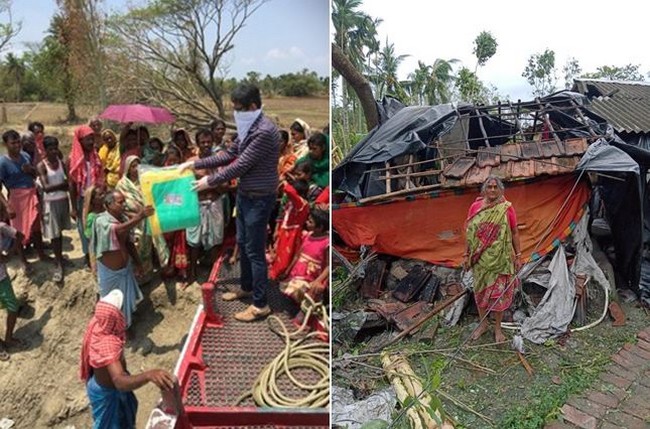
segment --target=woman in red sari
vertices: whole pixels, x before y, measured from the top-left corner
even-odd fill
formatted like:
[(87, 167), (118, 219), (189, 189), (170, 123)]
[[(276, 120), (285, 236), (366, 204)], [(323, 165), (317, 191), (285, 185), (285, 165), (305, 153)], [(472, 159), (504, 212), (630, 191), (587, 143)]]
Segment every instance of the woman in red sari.
[(466, 223), (466, 251), (464, 255), (464, 269), (472, 269), (474, 284), (474, 294), (481, 321), (479, 327), (472, 333), (472, 339), (476, 341), (488, 328), (487, 312), (495, 313), (495, 342), (502, 342), (507, 340), (501, 328), (503, 312), (510, 307), (516, 287), (516, 274), (521, 267), (521, 250), (516, 215), (511, 203), (504, 198), (504, 186), (499, 178), (490, 175), (482, 187), (481, 196), (470, 207)]
[(276, 280), (280, 278), (287, 270), (294, 257), (295, 253), (299, 250), (299, 243), (301, 234), (303, 227), (309, 216), (310, 207), (306, 197), (308, 186), (307, 182), (301, 181), (295, 181), (293, 184), (285, 183), (284, 188), (284, 192), (288, 197), (281, 223), (277, 227), (277, 231), (275, 241), (275, 255), (269, 267), (269, 278)]

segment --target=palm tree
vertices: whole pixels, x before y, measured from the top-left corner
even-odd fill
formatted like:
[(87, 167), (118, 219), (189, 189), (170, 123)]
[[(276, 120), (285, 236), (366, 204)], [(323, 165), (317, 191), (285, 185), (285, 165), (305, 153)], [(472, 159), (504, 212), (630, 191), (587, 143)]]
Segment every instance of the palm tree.
[(409, 74), (408, 78), (410, 82), (411, 94), (411, 104), (424, 105), (426, 102), (426, 94), (425, 90), (428, 82), (431, 71), (431, 66), (427, 66), (424, 62), (418, 60), (418, 68), (413, 72)]
[(378, 77), (379, 91), (379, 98), (389, 94), (397, 98), (402, 101), (407, 101), (407, 97), (406, 92), (402, 84), (397, 77), (397, 72), (399, 67), (405, 58), (406, 58), (410, 55), (396, 55), (394, 45), (387, 40), (386, 44), (380, 52), (379, 73)]
[(453, 65), (459, 61), (456, 59), (445, 60), (441, 59), (436, 59), (430, 68), (430, 72), (425, 87), (425, 91), (427, 103), (431, 105), (447, 103), (451, 100), (451, 89), (455, 78), (453, 72)]

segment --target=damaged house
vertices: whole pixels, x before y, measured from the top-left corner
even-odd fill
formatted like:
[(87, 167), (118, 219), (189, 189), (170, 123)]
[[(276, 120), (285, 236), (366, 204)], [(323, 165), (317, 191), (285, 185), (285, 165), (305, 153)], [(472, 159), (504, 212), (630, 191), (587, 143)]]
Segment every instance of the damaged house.
[[(379, 106), (381, 123), (363, 139), (332, 172), (334, 200), (332, 219), (334, 234), (341, 247), (357, 249), (365, 246), (396, 261), (409, 260), (438, 276), (442, 286), (459, 280), (464, 248), (464, 225), (468, 208), (478, 195), (480, 186), (489, 175), (500, 177), (506, 185), (505, 195), (517, 212), (523, 259), (527, 262), (520, 274), (526, 292), (541, 286), (543, 291), (537, 297), (524, 293), (525, 311), (514, 311), (514, 320), (520, 324), (525, 338), (537, 342), (563, 334), (575, 316), (585, 324), (586, 300), (584, 291), (586, 282), (606, 296), (617, 288), (631, 290), (650, 305), (650, 268), (647, 283), (641, 280), (643, 252), (649, 236), (644, 221), (646, 171), (650, 161), (650, 151), (624, 141), (616, 128), (603, 115), (592, 111), (589, 96), (574, 92), (563, 92), (532, 101), (483, 106), (468, 105), (404, 106), (393, 100), (386, 100)], [(410, 287), (411, 299), (418, 299), (413, 291), (427, 282)], [(406, 278), (408, 273), (402, 270), (396, 281)], [(596, 229), (598, 240), (591, 240)]]

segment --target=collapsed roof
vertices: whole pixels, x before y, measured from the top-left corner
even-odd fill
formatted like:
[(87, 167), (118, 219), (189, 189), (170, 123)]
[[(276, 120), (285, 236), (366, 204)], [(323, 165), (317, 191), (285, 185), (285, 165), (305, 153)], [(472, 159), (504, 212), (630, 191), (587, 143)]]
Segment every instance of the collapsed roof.
[[(616, 252), (616, 284), (638, 291), (644, 230), (643, 196), (644, 188), (640, 168), (650, 167), (650, 151), (624, 143), (608, 122), (590, 109), (588, 96), (565, 91), (534, 101), (481, 106), (448, 104), (435, 106), (403, 106), (393, 100), (378, 105), (381, 121), (341, 162), (333, 171), (332, 180), (338, 204), (333, 206), (333, 227), (349, 246), (368, 245), (397, 257), (412, 257), (448, 266), (459, 266), (461, 257), (455, 246), (462, 241), (462, 224), (466, 210), (477, 187), (490, 175), (501, 177), (504, 182), (515, 182), (522, 185), (508, 187), (509, 198), (519, 198), (519, 211), (527, 217), (522, 237), (529, 235), (528, 257), (538, 256), (557, 247), (562, 239), (582, 215), (581, 209), (589, 199), (590, 185), (582, 173), (575, 177), (573, 171), (598, 172), (598, 192), (605, 206)], [(555, 197), (557, 210), (564, 211), (562, 223), (555, 225), (555, 234), (536, 246), (540, 231), (535, 225), (553, 214), (550, 206), (541, 202), (543, 186), (552, 188), (549, 192), (564, 195)], [(562, 203), (563, 198), (574, 200), (569, 211)], [(553, 176), (565, 176), (567, 180), (550, 180)]]

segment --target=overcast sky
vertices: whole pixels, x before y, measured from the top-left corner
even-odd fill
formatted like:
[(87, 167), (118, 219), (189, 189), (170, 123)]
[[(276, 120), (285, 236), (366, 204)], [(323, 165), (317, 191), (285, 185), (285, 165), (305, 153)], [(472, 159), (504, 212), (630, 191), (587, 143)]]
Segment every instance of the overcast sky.
[[(269, 74), (275, 76), (283, 73), (298, 72), (305, 68), (317, 72), (319, 76), (329, 76), (329, 0), (270, 0), (254, 13), (235, 39), (235, 50), (229, 58), (230, 66), (230, 76), (241, 78), (249, 71), (256, 71), (264, 75)], [(40, 42), (43, 38), (56, 8), (56, 0), (13, 0), (13, 18), (23, 22), (22, 32), (15, 39), (11, 48), (15, 53), (26, 49), (25, 42)], [(124, 11), (128, 3), (142, 4), (144, 0), (104, 0), (105, 8), (110, 11)]]
[(618, 0), (605, 3), (580, 0), (548, 0), (541, 2), (467, 0), (463, 1), (393, 0), (365, 0), (361, 9), (372, 17), (384, 19), (377, 29), (383, 46), (387, 36), (390, 43), (394, 43), (397, 54), (410, 54), (399, 70), (399, 77), (403, 79), (416, 68), (418, 59), (431, 66), (436, 58), (461, 60), (464, 65), (473, 70), (476, 60), (472, 52), (474, 39), (483, 30), (490, 31), (498, 43), (497, 53), (477, 72), (480, 79), (495, 85), (502, 96), (509, 94), (512, 100), (531, 98), (530, 86), (521, 75), (531, 54), (543, 52), (547, 48), (555, 51), (559, 82), (559, 86), (563, 87), (564, 81), (561, 69), (569, 57), (576, 57), (584, 72), (593, 72), (601, 65), (623, 66), (629, 63), (641, 65), (640, 70), (647, 77), (650, 67), (648, 16), (641, 2), (629, 0)]

